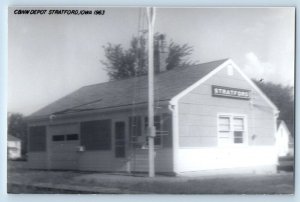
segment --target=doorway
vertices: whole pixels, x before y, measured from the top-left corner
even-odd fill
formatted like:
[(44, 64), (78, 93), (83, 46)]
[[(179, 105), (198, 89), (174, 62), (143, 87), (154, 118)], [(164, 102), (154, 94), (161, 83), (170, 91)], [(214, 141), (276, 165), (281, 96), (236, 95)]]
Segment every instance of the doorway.
[(117, 122), (115, 122), (115, 157), (118, 158), (125, 158), (126, 156), (126, 144), (125, 127), (125, 122), (121, 121)]

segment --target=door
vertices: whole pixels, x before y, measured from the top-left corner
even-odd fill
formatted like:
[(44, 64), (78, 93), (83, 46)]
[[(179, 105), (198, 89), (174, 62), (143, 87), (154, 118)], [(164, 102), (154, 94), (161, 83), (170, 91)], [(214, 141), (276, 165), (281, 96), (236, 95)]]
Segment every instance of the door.
[(52, 169), (71, 170), (76, 170), (78, 166), (78, 154), (77, 149), (79, 145), (79, 135), (77, 134), (64, 134), (62, 135), (53, 135), (52, 138), (52, 159), (51, 157), (52, 165)]
[(54, 125), (49, 127), (50, 138), (49, 139), (49, 149), (50, 157), (49, 155), (50, 167), (51, 169), (66, 170), (78, 170), (78, 146), (80, 145), (79, 126), (78, 124), (62, 124), (60, 125)]
[(125, 158), (126, 156), (126, 145), (125, 128), (125, 122), (121, 121), (115, 123), (115, 157), (118, 158)]

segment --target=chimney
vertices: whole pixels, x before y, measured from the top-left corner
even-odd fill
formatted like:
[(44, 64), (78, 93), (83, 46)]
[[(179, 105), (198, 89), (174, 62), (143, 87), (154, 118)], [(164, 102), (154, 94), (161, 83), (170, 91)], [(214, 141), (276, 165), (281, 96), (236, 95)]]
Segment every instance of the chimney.
[(166, 67), (167, 65), (166, 60), (168, 56), (167, 45), (166, 41), (165, 40), (165, 35), (161, 34), (163, 35), (160, 35), (161, 39), (160, 41), (159, 52), (159, 62), (160, 72), (166, 71)]
[(154, 54), (157, 59), (155, 63), (155, 73), (163, 72), (166, 71), (166, 67), (167, 65), (166, 60), (168, 56), (167, 47), (165, 39), (165, 35), (163, 34), (159, 34), (161, 35), (158, 35), (155, 41), (155, 47)]

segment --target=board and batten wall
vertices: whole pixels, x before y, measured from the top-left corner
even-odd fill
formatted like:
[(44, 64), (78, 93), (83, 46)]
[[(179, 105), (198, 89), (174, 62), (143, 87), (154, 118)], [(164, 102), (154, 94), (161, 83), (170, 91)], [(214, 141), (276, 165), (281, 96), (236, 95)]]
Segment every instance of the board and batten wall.
[[(267, 172), (273, 172), (277, 162), (275, 149), (274, 151), (276, 121), (273, 109), (253, 87), (244, 79), (240, 73), (233, 68), (233, 72), (229, 73), (228, 67), (225, 67), (207, 80), (180, 99), (178, 105), (179, 140), (178, 163), (178, 171), (180, 172), (219, 169), (250, 167), (257, 168), (257, 172), (264, 170)], [(242, 145), (222, 146), (218, 145), (218, 131), (217, 120), (219, 114), (228, 114), (245, 115), (246, 120), (245, 124), (246, 128), (247, 143)], [(254, 105), (248, 100), (219, 97), (212, 96), (212, 85), (251, 90), (250, 95)]]
[[(123, 111), (118, 111), (85, 115), (83, 116), (74, 116), (66, 118), (61, 118), (57, 117), (51, 121), (38, 121), (29, 123), (29, 127), (34, 126), (46, 126), (46, 152), (28, 152), (28, 168), (37, 169), (54, 169), (71, 170), (94, 171), (125, 172), (130, 171), (148, 171), (148, 149), (137, 149), (133, 151), (130, 151), (129, 140), (129, 116), (132, 116), (132, 112), (127, 110), (121, 110)], [(103, 120), (105, 119), (111, 119), (111, 148), (108, 150), (84, 151), (78, 151), (78, 146), (80, 146), (80, 123), (86, 121), (99, 120)], [(173, 172), (172, 165), (173, 161), (172, 156), (171, 122), (169, 122), (163, 130), (170, 130), (170, 134), (163, 137), (163, 146), (156, 149), (156, 172)], [(119, 121), (125, 121), (126, 153), (126, 158), (115, 158), (115, 129), (114, 124)], [(79, 134), (79, 140), (68, 142), (52, 141), (52, 135), (61, 135), (62, 134)], [(140, 109), (135, 109), (135, 115), (142, 116), (142, 126), (144, 126), (144, 118), (147, 111)], [(171, 117), (166, 106), (164, 113)], [(144, 128), (142, 133), (145, 133)]]

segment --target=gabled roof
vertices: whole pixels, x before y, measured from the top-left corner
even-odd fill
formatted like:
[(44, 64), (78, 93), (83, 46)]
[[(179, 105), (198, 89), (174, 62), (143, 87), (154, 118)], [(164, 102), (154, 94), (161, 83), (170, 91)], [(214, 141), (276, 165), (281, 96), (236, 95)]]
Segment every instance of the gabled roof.
[(284, 127), (285, 130), (288, 131), (289, 134), (290, 132), (284, 120), (277, 120), (277, 129), (278, 131), (280, 127)]
[(196, 82), (192, 85), (188, 87), (171, 99), (173, 100), (169, 101), (173, 104), (176, 104), (178, 101), (180, 99), (197, 87), (210, 78), (218, 72), (228, 65), (232, 66), (245, 80), (249, 85), (253, 87), (256, 92), (268, 103), (271, 108), (273, 108), (275, 114), (277, 114), (280, 112), (278, 108), (276, 106), (260, 89), (250, 78), (245, 75), (242, 71), (231, 59), (228, 59), (223, 62), (223, 63), (203, 77)]
[[(112, 81), (83, 87), (72, 93), (52, 103), (32, 114), (28, 117), (47, 116), (54, 114), (61, 114), (107, 108), (111, 108), (141, 103), (146, 103), (147, 101), (148, 90), (147, 89), (148, 85), (147, 76), (142, 76), (133, 78), (116, 81)], [(199, 80), (228, 60), (226, 59), (221, 60), (175, 69), (163, 72), (154, 76), (155, 96), (155, 100), (163, 101), (172, 99), (176, 95)]]

